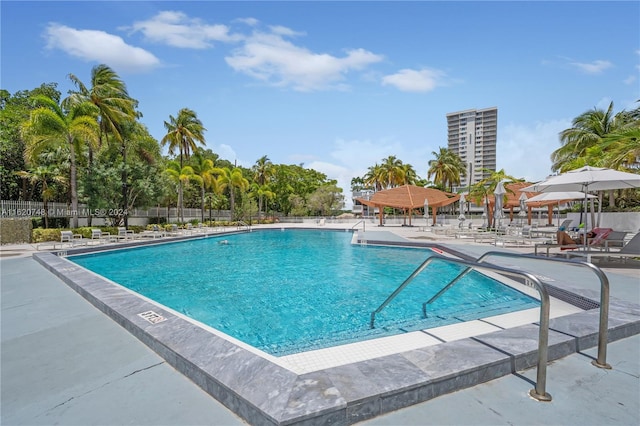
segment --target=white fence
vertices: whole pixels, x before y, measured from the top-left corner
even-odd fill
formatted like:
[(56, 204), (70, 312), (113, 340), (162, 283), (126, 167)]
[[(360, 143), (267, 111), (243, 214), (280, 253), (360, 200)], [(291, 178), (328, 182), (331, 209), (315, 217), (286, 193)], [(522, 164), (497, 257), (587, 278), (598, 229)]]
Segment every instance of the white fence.
[[(125, 212), (120, 207), (108, 208), (97, 208), (93, 209), (84, 204), (78, 205), (78, 211), (74, 213), (69, 204), (52, 202), (47, 203), (46, 210), (43, 202), (28, 201), (0, 200), (0, 217), (5, 218), (15, 218), (20, 217), (25, 218), (44, 217), (47, 212), (49, 218), (61, 217), (69, 217), (76, 216), (80, 218), (86, 218), (90, 217), (103, 218), (119, 216), (123, 216)], [(178, 218), (178, 209), (175, 207), (153, 207), (146, 209), (135, 208), (126, 212), (127, 217), (138, 218), (164, 217), (174, 221)], [(198, 208), (183, 208), (183, 214), (184, 220), (199, 219), (202, 217), (202, 210)], [(214, 210), (210, 212), (212, 218), (226, 220), (230, 217), (228, 210)], [(205, 209), (204, 214), (205, 221), (210, 217), (209, 209)]]

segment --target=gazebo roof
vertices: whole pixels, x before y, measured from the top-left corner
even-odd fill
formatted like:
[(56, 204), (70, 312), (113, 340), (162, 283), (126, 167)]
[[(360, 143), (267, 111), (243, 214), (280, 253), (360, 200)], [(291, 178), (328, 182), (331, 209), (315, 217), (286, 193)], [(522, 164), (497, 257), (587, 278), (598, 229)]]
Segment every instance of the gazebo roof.
[(448, 205), (459, 200), (459, 194), (450, 194), (437, 189), (420, 187), (413, 185), (403, 185), (401, 186), (376, 192), (369, 200), (361, 198), (356, 198), (356, 200), (365, 205), (376, 207), (390, 207), (406, 209), (420, 208), (424, 206), (425, 199), (427, 199), (429, 207), (439, 207)]

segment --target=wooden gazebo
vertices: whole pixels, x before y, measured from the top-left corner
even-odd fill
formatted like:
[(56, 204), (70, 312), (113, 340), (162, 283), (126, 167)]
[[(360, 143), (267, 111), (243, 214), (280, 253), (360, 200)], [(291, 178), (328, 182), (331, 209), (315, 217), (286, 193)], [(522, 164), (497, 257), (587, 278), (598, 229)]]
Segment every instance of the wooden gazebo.
[(403, 185), (401, 186), (376, 192), (369, 200), (362, 198), (355, 198), (361, 203), (371, 207), (375, 207), (379, 208), (380, 214), (380, 226), (383, 226), (383, 211), (384, 207), (390, 207), (404, 210), (409, 216), (409, 226), (411, 223), (413, 209), (424, 208), (426, 199), (428, 205), (432, 210), (433, 225), (436, 223), (436, 218), (437, 208), (451, 204), (459, 200), (460, 194), (450, 194), (437, 189), (420, 187), (413, 185)]

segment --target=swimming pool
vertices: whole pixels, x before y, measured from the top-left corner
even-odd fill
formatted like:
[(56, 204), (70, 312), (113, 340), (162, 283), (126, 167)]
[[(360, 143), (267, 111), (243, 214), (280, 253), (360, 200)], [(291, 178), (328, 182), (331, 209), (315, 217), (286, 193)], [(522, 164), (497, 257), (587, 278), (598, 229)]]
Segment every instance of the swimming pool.
[[(178, 312), (214, 328), (267, 353), (278, 356), (465, 321), (539, 306), (538, 301), (480, 273), (469, 274), (430, 307), (428, 319), (422, 317), (422, 304), (456, 276), (461, 267), (436, 261), (376, 317), (376, 329), (369, 329), (370, 314), (428, 257), (429, 250), (419, 249), (353, 245), (351, 232), (303, 230), (270, 230), (194, 240), (70, 257), (73, 262)], [(219, 244), (223, 238), (230, 244)]]

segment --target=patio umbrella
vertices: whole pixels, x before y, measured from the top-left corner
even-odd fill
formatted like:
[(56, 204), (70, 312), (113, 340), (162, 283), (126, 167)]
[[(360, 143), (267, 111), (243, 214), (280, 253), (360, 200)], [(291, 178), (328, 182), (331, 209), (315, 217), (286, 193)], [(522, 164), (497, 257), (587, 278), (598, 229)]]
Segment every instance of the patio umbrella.
[(488, 220), (487, 222), (488, 214), (488, 201), (486, 197), (484, 197), (483, 200), (483, 211), (482, 216), (483, 222), (482, 227), (484, 228), (488, 228)]
[(519, 198), (519, 210), (518, 215), (521, 219), (520, 218), (521, 223), (524, 223), (524, 218), (527, 214), (527, 210), (526, 203), (527, 198), (526, 193), (522, 192)]
[(428, 226), (429, 215), (429, 213), (428, 211), (429, 205), (428, 198), (426, 198), (425, 197), (423, 206), (424, 208), (424, 216), (427, 223)]
[[(550, 178), (546, 180), (522, 189), (523, 191), (538, 192), (581, 191), (585, 194), (590, 191), (598, 191), (618, 189), (635, 188), (640, 187), (640, 174), (628, 173), (606, 168), (598, 168), (589, 166), (585, 166)], [(584, 202), (585, 216), (587, 213), (587, 198), (585, 195)]]
[(464, 204), (466, 201), (466, 199), (464, 193), (460, 195), (459, 203), (460, 201), (460, 214), (458, 218), (458, 220), (462, 222), (462, 221), (466, 220), (464, 213)]
[(500, 221), (504, 218), (503, 209), (503, 199), (506, 192), (502, 180), (496, 186), (494, 193), (495, 200), (494, 215), (495, 222), (494, 227), (500, 226)]

